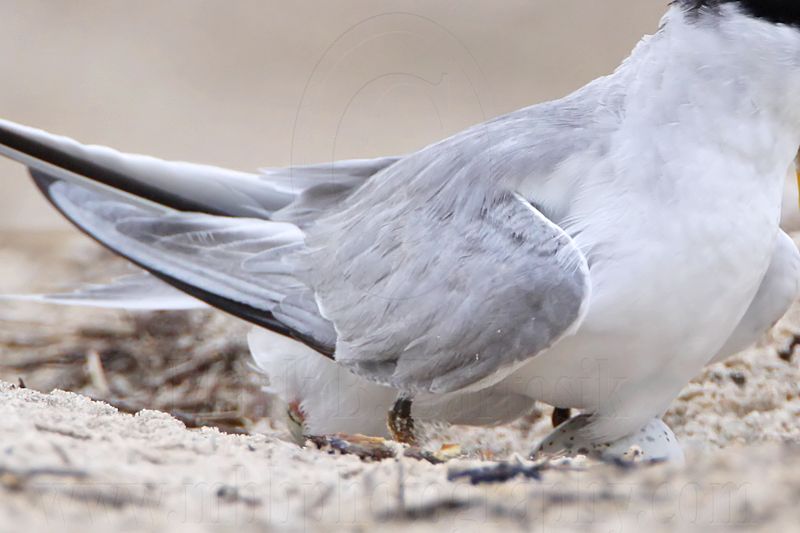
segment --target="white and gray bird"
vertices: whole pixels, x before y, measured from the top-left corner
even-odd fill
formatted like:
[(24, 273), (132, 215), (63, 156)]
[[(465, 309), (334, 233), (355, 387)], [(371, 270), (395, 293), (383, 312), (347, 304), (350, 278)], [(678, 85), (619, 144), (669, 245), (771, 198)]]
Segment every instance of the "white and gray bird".
[(706, 365), (748, 346), (783, 315), (799, 291), (800, 253), (779, 226), (784, 178), (800, 146), (800, 4), (787, 0), (679, 0), (672, 3), (657, 33), (644, 39), (613, 74), (597, 79), (567, 97), (503, 115), (406, 156), (245, 173), (124, 154), (0, 121), (0, 153), (27, 165), (36, 184), (63, 215), (98, 241), (151, 274), (42, 300), (153, 308), (191, 307), (195, 303), (166, 285), (259, 326), (249, 339), (256, 365), (269, 376), (273, 389), (302, 415), (306, 431), (383, 433), (391, 405), (395, 432), (411, 428), (409, 416), (471, 424), (495, 424), (515, 418), (539, 401), (584, 412), (561, 426), (538, 449), (543, 452), (573, 451), (614, 458), (636, 444), (652, 459), (680, 458), (682, 451), (660, 416), (686, 383)]

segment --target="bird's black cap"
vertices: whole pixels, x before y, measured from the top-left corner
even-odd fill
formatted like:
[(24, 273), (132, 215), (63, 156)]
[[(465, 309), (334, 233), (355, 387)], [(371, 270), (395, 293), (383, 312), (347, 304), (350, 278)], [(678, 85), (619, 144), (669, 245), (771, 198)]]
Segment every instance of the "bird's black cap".
[(774, 23), (794, 26), (800, 28), (800, 0), (677, 0), (678, 4), (684, 6), (688, 11), (698, 13), (718, 10), (721, 5), (734, 4), (740, 7), (742, 11), (754, 17)]

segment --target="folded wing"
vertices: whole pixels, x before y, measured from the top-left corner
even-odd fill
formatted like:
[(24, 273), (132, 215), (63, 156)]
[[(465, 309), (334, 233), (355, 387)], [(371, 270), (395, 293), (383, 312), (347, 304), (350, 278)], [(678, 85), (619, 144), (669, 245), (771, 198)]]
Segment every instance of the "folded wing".
[[(357, 202), (366, 218), (358, 226), (358, 215), (335, 217), (320, 235), (309, 235), (310, 250), (304, 260), (311, 266), (305, 282), (315, 289), (323, 314), (337, 326), (336, 359), (367, 378), (407, 391), (443, 393), (468, 388), (483, 388), (503, 378), (520, 363), (542, 352), (575, 329), (583, 318), (591, 290), (586, 259), (569, 236), (517, 193), (508, 192), (484, 198), (484, 205), (472, 217), (469, 212), (440, 214), (436, 210), (420, 207), (401, 216), (386, 204), (370, 209)], [(345, 221), (356, 226), (335, 227)]]

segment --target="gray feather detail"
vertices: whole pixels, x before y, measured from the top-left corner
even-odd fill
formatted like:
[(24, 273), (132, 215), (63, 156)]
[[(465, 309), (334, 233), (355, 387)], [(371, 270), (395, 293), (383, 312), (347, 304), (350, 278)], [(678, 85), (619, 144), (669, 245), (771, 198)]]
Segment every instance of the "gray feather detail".
[(342, 160), (336, 162), (298, 166), (271, 168), (261, 169), (261, 176), (274, 190), (293, 195), (310, 189), (323, 184), (331, 186), (340, 186), (348, 188), (358, 187), (374, 175), (402, 159), (402, 157), (382, 157), (384, 158), (370, 159)]
[(586, 260), (568, 236), (522, 198), (511, 192), (481, 197), (483, 201), (476, 211), (443, 212), (426, 203), (401, 217), (389, 203), (370, 207), (358, 202), (359, 210), (324, 221), (308, 239), (310, 251), (298, 259), (307, 266), (305, 281), (315, 289), (322, 313), (337, 326), (336, 360), (369, 379), (407, 391), (443, 393), (494, 383), (520, 363), (553, 345), (581, 319), (590, 290)]
[[(308, 250), (291, 260), (298, 277), (315, 290), (321, 313), (337, 327), (336, 359), (366, 378), (410, 392), (449, 392), (465, 388), (480, 389), (500, 380), (514, 368), (576, 330), (587, 310), (591, 287), (586, 258), (559, 225), (569, 218), (572, 199), (580, 190), (559, 179), (559, 168), (573, 158), (584, 156), (600, 157), (607, 148), (608, 134), (618, 124), (623, 103), (610, 78), (601, 78), (563, 99), (526, 108), (473, 127), (397, 161), (375, 175), (305, 229)], [(516, 192), (525, 191), (527, 201), (521, 201)]]
[(274, 212), (269, 217), (273, 220), (290, 222), (303, 229), (333, 208), (339, 207), (352, 193), (377, 174), (399, 161), (399, 156), (374, 159), (337, 161), (333, 163), (262, 170), (262, 176), (268, 186), (279, 192), (292, 195), (293, 199), (281, 209)]

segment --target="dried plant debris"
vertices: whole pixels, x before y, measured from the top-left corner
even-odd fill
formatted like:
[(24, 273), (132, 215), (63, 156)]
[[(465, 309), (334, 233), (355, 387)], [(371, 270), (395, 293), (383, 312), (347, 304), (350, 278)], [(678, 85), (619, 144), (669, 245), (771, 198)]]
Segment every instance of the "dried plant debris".
[(313, 436), (308, 436), (307, 440), (319, 449), (332, 454), (354, 455), (363, 460), (372, 461), (379, 461), (397, 457), (397, 450), (392, 443), (381, 438), (369, 437), (361, 435), (341, 435)]
[(213, 425), (230, 432), (243, 432), (254, 423), (268, 415), (267, 403), (258, 374), (249, 370), (249, 353), (244, 340), (244, 332), (227, 318), (210, 311), (183, 313), (149, 313), (124, 316), (119, 320), (128, 327), (103, 335), (94, 327), (87, 336), (85, 328), (42, 349), (5, 348), (13, 354), (3, 358), (0, 375), (7, 380), (23, 380), (27, 385), (40, 390), (62, 389), (80, 392), (95, 399), (103, 400), (128, 413), (150, 408), (168, 412), (190, 427)]
[(404, 457), (433, 464), (441, 464), (461, 456), (461, 447), (454, 444), (446, 444), (434, 451), (415, 446), (411, 446), (373, 436), (337, 434), (336, 435), (314, 436), (306, 436), (306, 442), (322, 451), (332, 454), (353, 455), (365, 461), (373, 462)]
[(460, 469), (461, 468), (453, 469), (448, 472), (448, 481), (456, 481), (462, 479), (467, 479), (471, 484), (475, 485), (491, 483), (504, 483), (518, 477), (540, 481), (542, 478), (542, 472), (546, 467), (541, 463), (525, 464), (521, 462), (500, 462), (492, 465), (482, 466), (476, 468)]
[(791, 338), (788, 343), (777, 351), (779, 358), (788, 363), (792, 362), (796, 348), (800, 345), (800, 334), (793, 334)]
[[(0, 379), (45, 392), (56, 389), (73, 391), (110, 403), (123, 411), (134, 413), (146, 408), (168, 412), (190, 427), (215, 426), (226, 432), (244, 433), (268, 416), (270, 399), (260, 390), (264, 384), (260, 375), (252, 371), (246, 341), (247, 326), (218, 312), (207, 310), (183, 312), (132, 312), (63, 307), (34, 304), (3, 303), (0, 307)], [(42, 285), (53, 279), (66, 284), (111, 278), (128, 270), (125, 263), (80, 237), (49, 239), (41, 236), (26, 239), (4, 234), (0, 239), (5, 245), (0, 251), (0, 292), (27, 292), (53, 290), (53, 286)]]

